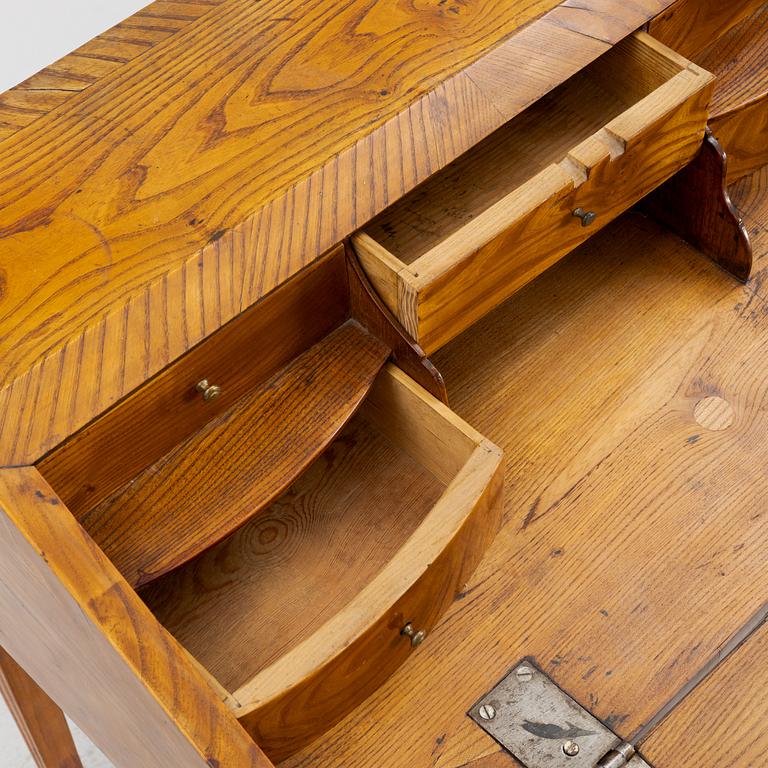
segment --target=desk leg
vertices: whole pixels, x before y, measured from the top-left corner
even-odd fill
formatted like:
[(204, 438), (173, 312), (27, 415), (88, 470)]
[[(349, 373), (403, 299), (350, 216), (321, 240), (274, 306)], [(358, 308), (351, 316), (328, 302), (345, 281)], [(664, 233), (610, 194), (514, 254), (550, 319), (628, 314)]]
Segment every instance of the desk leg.
[(0, 647), (0, 692), (5, 699), (39, 768), (82, 768), (70, 730), (63, 713), (45, 693), (4, 650)]

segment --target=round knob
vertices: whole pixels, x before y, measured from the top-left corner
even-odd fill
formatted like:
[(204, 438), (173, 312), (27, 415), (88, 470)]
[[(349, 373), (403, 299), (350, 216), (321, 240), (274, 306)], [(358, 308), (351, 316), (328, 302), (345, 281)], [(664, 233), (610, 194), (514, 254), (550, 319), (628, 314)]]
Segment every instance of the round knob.
[(204, 401), (208, 402), (217, 399), (222, 391), (220, 386), (210, 384), (206, 378), (197, 383), (196, 387), (197, 391), (201, 392)]
[(595, 221), (596, 217), (596, 213), (592, 211), (585, 211), (583, 208), (579, 207), (573, 211), (573, 216), (580, 218), (583, 227), (589, 226)]
[(401, 635), (409, 637), (413, 648), (417, 647), (423, 643), (427, 635), (426, 631), (422, 630), (416, 631), (410, 622), (405, 625), (401, 631)]

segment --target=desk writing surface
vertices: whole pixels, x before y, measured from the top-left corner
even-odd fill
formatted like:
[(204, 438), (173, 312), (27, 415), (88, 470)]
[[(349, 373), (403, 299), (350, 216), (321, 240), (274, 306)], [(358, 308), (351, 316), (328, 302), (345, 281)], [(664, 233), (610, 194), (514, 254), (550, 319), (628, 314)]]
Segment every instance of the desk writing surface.
[[(670, 4), (667, 0), (373, 0), (336, 0), (314, 4), (301, 0), (199, 0), (195, 2), (157, 2), (84, 48), (88, 53), (63, 60), (0, 99), (0, 111), (37, 99), (33, 116), (0, 132), (0, 460), (4, 464), (29, 464), (209, 334), (302, 269), (346, 235)], [(123, 57), (111, 55), (118, 40)]]

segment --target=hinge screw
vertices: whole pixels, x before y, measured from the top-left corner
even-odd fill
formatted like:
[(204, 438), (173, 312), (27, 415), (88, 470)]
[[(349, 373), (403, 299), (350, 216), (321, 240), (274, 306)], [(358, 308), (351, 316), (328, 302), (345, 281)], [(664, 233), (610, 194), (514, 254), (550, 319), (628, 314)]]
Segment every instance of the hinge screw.
[(533, 673), (530, 667), (522, 666), (517, 669), (516, 674), (517, 678), (522, 682), (526, 682), (532, 679)]
[(569, 740), (564, 743), (562, 747), (562, 750), (566, 756), (571, 757), (577, 756), (580, 752), (580, 748), (578, 744), (574, 741)]
[(480, 708), (478, 712), (479, 716), (484, 720), (489, 721), (494, 719), (496, 715), (496, 711), (494, 707), (488, 704), (483, 704)]

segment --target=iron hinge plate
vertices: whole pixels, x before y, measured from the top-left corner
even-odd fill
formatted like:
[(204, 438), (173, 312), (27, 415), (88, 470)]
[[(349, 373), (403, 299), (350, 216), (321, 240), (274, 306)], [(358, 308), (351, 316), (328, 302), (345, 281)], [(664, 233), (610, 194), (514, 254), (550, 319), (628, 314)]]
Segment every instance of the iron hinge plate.
[(634, 752), (634, 748), (626, 743), (561, 689), (531, 661), (526, 659), (519, 663), (497, 686), (484, 696), (468, 713), (471, 718), (527, 768), (650, 768), (649, 764)]

